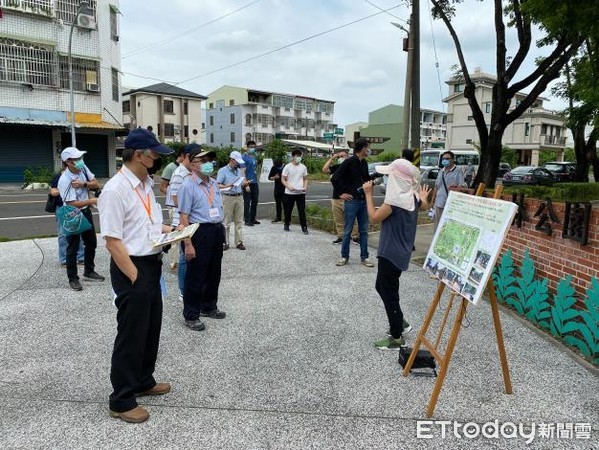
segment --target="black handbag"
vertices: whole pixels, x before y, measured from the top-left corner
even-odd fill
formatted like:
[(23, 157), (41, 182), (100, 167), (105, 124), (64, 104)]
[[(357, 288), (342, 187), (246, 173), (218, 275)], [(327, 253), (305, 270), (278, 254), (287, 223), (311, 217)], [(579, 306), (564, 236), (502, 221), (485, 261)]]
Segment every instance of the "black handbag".
[(49, 193), (48, 196), (47, 201), (45, 207), (45, 211), (49, 213), (55, 213), (57, 208), (56, 203), (56, 201), (57, 197), (53, 196)]
[[(410, 372), (415, 375), (437, 377), (436, 366), (436, 362), (432, 354), (426, 350), (419, 350), (411, 367)], [(413, 350), (411, 347), (400, 347), (399, 352), (398, 363), (404, 368)], [(414, 369), (431, 369), (432, 372), (425, 371), (423, 372), (413, 372)]]

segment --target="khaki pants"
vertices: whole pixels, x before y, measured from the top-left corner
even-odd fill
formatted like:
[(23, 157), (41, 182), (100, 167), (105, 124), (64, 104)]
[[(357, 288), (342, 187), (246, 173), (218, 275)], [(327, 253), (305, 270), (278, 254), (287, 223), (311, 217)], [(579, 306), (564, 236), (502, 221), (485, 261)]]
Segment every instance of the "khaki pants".
[[(179, 245), (173, 244), (170, 249), (168, 253), (168, 257), (170, 261), (170, 266), (171, 268), (175, 268), (178, 264), (179, 258)], [(169, 207), (168, 210), (169, 221), (172, 226), (175, 209), (174, 207), (173, 207)]]
[(242, 230), (244, 215), (244, 201), (242, 195), (236, 196), (223, 194), (224, 217), (225, 225), (226, 229), (225, 234), (225, 243), (229, 245), (230, 224), (234, 223), (234, 245), (237, 245), (243, 241)]
[[(344, 205), (345, 201), (342, 199), (335, 199), (331, 198), (331, 203), (333, 219), (335, 226), (336, 233), (338, 238), (343, 238), (344, 222)], [(354, 222), (352, 230), (352, 238), (358, 238), (358, 231), (357, 224), (358, 223)]]

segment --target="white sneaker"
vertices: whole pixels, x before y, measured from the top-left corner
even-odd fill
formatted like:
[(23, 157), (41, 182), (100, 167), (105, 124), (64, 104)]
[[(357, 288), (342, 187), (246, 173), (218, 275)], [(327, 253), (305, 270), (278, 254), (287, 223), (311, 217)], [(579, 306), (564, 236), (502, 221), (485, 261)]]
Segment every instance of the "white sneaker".
[(347, 264), (348, 262), (348, 258), (346, 258), (342, 257), (338, 259), (336, 263), (337, 266), (343, 266)]
[(374, 263), (369, 259), (367, 258), (361, 261), (362, 266), (363, 265), (367, 267), (374, 267)]

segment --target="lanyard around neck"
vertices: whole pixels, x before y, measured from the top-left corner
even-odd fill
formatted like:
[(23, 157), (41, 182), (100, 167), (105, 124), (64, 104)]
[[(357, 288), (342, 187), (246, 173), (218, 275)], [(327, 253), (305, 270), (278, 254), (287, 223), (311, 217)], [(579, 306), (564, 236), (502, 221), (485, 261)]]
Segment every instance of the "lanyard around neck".
[[(151, 198), (149, 194), (150, 193), (146, 193), (146, 198), (145, 202), (136, 186), (134, 190), (143, 206), (149, 219), (151, 223), (154, 223), (153, 218), (152, 205)], [(143, 186), (143, 182), (142, 181), (141, 186)]]
[(210, 186), (209, 190), (201, 184), (202, 182), (201, 178), (200, 178), (195, 175), (193, 176), (200, 179), (200, 184), (199, 182), (198, 186), (200, 189), (205, 195), (208, 201), (209, 207), (212, 208), (214, 197), (215, 192), (214, 190), (214, 186), (211, 182)]

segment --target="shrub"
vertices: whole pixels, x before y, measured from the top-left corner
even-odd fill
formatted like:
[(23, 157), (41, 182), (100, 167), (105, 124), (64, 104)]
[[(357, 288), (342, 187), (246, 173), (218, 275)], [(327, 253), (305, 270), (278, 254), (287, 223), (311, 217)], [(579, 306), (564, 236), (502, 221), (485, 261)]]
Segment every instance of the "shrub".
[(25, 184), (36, 183), (50, 183), (54, 175), (53, 169), (46, 167), (26, 167), (23, 172), (23, 177)]

